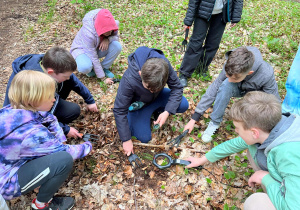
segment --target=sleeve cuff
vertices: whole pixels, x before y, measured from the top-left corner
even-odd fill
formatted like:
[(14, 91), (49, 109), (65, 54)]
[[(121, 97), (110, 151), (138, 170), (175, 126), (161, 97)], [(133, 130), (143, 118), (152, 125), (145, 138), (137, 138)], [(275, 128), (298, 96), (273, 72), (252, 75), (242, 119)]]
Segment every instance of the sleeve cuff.
[(202, 115), (196, 112), (194, 112), (193, 116), (192, 114), (192, 119), (196, 121), (199, 121)]
[(209, 162), (213, 162), (211, 163), (218, 161), (219, 159), (215, 157), (213, 152), (211, 151), (209, 151), (209, 152), (205, 154), (205, 156)]
[(262, 184), (267, 188), (267, 186), (275, 182), (278, 182), (273, 178), (272, 177), (270, 174), (268, 174), (264, 176), (262, 180)]

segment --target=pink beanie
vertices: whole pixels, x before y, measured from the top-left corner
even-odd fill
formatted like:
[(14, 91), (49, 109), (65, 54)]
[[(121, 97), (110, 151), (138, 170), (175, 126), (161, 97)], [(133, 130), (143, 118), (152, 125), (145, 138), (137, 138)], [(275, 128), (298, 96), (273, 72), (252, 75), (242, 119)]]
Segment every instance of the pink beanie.
[(101, 9), (98, 13), (96, 17), (94, 26), (95, 26), (96, 31), (99, 36), (109, 31), (114, 31), (118, 30), (118, 27), (113, 16), (110, 12), (109, 10), (105, 9)]

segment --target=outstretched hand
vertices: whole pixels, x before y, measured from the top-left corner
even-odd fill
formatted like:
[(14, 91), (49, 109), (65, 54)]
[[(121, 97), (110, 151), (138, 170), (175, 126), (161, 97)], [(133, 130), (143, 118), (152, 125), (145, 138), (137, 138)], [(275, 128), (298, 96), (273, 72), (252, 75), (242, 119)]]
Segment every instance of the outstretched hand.
[(186, 160), (191, 162), (190, 164), (186, 166), (186, 168), (190, 168), (197, 167), (201, 165), (204, 165), (207, 161), (208, 163), (208, 159), (204, 156), (206, 155), (202, 156), (201, 158), (191, 157), (187, 158)]
[(184, 126), (184, 131), (187, 130), (189, 130), (188, 134), (189, 133), (191, 133), (195, 125), (196, 121), (192, 119), (186, 124), (185, 128)]
[(165, 111), (159, 115), (157, 119), (154, 123), (155, 124), (159, 124), (161, 128), (162, 126), (166, 121), (169, 115), (169, 112), (167, 111)]
[(113, 84), (114, 82), (113, 83), (113, 78), (107, 78), (103, 81), (107, 84)]
[(72, 137), (76, 139), (79, 137), (80, 138), (82, 138), (82, 136), (74, 127), (70, 127), (70, 130), (68, 134), (67, 133), (67, 137)]
[(123, 142), (123, 147), (124, 153), (128, 156), (130, 156), (131, 153), (134, 154), (133, 148), (133, 144), (132, 140), (128, 140), (130, 141)]
[(98, 109), (96, 104), (94, 103), (92, 104), (88, 104), (86, 105), (88, 110), (92, 112), (98, 112)]

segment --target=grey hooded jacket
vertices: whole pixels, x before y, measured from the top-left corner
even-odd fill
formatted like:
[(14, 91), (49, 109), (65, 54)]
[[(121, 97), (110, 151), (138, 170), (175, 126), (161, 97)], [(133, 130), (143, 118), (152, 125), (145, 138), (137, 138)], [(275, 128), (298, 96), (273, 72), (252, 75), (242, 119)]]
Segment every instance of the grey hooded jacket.
[[(264, 61), (260, 52), (256, 47), (247, 47), (247, 49), (253, 53), (255, 57), (255, 60), (252, 68), (253, 74), (249, 75), (242, 81), (238, 83), (238, 87), (243, 91), (247, 92), (252, 91), (261, 91), (275, 95), (280, 101), (280, 97), (278, 93), (278, 88), (277, 84), (275, 80), (274, 71), (271, 65)], [(225, 63), (221, 72), (214, 82), (209, 86), (205, 93), (202, 97), (195, 110), (195, 112), (191, 118), (198, 121), (205, 111), (212, 105), (215, 100), (218, 90), (221, 85), (226, 78), (225, 67)], [(236, 49), (227, 52), (225, 56), (227, 60), (229, 55), (229, 54)]]

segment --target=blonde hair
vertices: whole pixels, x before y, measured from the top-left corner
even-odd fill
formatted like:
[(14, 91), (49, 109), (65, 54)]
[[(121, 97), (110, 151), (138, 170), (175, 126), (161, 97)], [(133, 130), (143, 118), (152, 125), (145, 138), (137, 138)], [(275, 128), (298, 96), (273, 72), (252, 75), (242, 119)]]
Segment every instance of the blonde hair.
[(31, 70), (25, 70), (18, 73), (13, 79), (9, 89), (8, 95), (11, 105), (15, 109), (24, 109), (26, 110), (37, 111), (37, 107), (41, 105), (41, 103), (45, 101), (54, 96), (56, 87), (56, 83), (54, 79), (50, 76), (45, 73), (40, 72)]
[(269, 133), (281, 119), (281, 105), (278, 99), (274, 95), (263, 92), (257, 91), (251, 91), (245, 95), (242, 99), (235, 103), (233, 105), (229, 113), (229, 117), (234, 121), (241, 122), (245, 130), (249, 130), (251, 128), (258, 128), (264, 131)]

